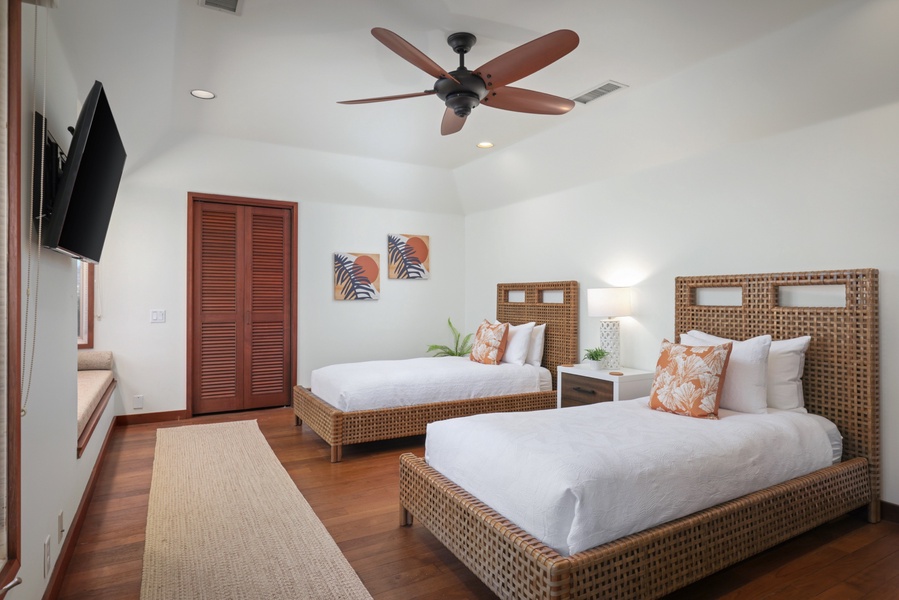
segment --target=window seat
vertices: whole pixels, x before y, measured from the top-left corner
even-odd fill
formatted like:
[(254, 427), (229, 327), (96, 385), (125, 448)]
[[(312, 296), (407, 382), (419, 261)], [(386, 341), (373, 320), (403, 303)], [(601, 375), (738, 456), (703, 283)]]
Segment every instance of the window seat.
[(88, 350), (78, 350), (77, 400), (77, 431), (78, 435), (77, 456), (80, 458), (116, 386), (113, 370), (113, 357), (111, 351)]

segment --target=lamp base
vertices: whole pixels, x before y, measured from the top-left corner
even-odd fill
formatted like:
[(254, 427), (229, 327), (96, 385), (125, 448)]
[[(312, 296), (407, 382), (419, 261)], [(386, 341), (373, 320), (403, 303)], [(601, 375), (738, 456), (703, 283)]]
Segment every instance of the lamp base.
[(609, 352), (603, 361), (606, 369), (618, 369), (620, 366), (620, 325), (619, 321), (611, 319), (600, 320), (600, 340), (599, 347)]

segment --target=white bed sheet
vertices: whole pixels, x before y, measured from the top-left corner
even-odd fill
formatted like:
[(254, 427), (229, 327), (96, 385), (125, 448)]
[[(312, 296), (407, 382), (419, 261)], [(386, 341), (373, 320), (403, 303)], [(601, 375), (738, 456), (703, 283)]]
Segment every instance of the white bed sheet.
[(467, 399), (552, 390), (550, 371), (543, 367), (502, 363), (498, 365), (486, 365), (472, 361), (467, 357), (426, 357), (402, 360), (372, 361), (331, 365), (314, 370), (311, 375), (311, 391), (321, 399), (344, 412), (405, 406), (434, 402)]
[(524, 413), (500, 413), (453, 419), (428, 425), (425, 460), (434, 468), (563, 556), (573, 554), (830, 465), (834, 462), (830, 440), (818, 421), (806, 414), (783, 411), (767, 414), (748, 414), (719, 410), (720, 420), (694, 419), (649, 409), (645, 399)]

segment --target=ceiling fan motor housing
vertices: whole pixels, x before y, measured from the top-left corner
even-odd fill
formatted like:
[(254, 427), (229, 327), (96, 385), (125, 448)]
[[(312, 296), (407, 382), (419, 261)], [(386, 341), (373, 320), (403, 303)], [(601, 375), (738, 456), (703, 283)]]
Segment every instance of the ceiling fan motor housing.
[(435, 82), (434, 89), (438, 97), (445, 102), (446, 106), (452, 109), (458, 117), (467, 117), (473, 108), (479, 105), (480, 101), (487, 95), (487, 87), (484, 80), (467, 69), (461, 68), (450, 73), (458, 82), (445, 78), (440, 78)]

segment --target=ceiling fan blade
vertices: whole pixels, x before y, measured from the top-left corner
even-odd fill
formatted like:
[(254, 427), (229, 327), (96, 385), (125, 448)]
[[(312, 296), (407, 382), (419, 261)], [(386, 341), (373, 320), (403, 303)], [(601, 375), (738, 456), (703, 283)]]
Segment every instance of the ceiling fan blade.
[(373, 103), (378, 102), (396, 100), (435, 94), (435, 90), (425, 90), (427, 91), (413, 93), (381, 97), (344, 101), (340, 101), (337, 103), (350, 105), (355, 104)]
[(573, 100), (527, 89), (503, 86), (492, 90), (480, 103), (483, 105), (505, 110), (527, 113), (553, 115), (563, 114), (571, 110), (575, 104)]
[(435, 62), (402, 37), (391, 31), (380, 27), (376, 27), (371, 30), (372, 35), (379, 41), (401, 57), (425, 72), (436, 78), (448, 78), (458, 83), (458, 80), (447, 72)]
[(449, 135), (460, 131), (465, 123), (467, 117), (457, 117), (452, 108), (446, 108), (441, 124), (441, 135)]
[(567, 54), (576, 48), (579, 42), (578, 34), (570, 30), (558, 30), (524, 44), (493, 59), (474, 71), (479, 76), (486, 82), (489, 88), (496, 88), (519, 80), (549, 65)]

